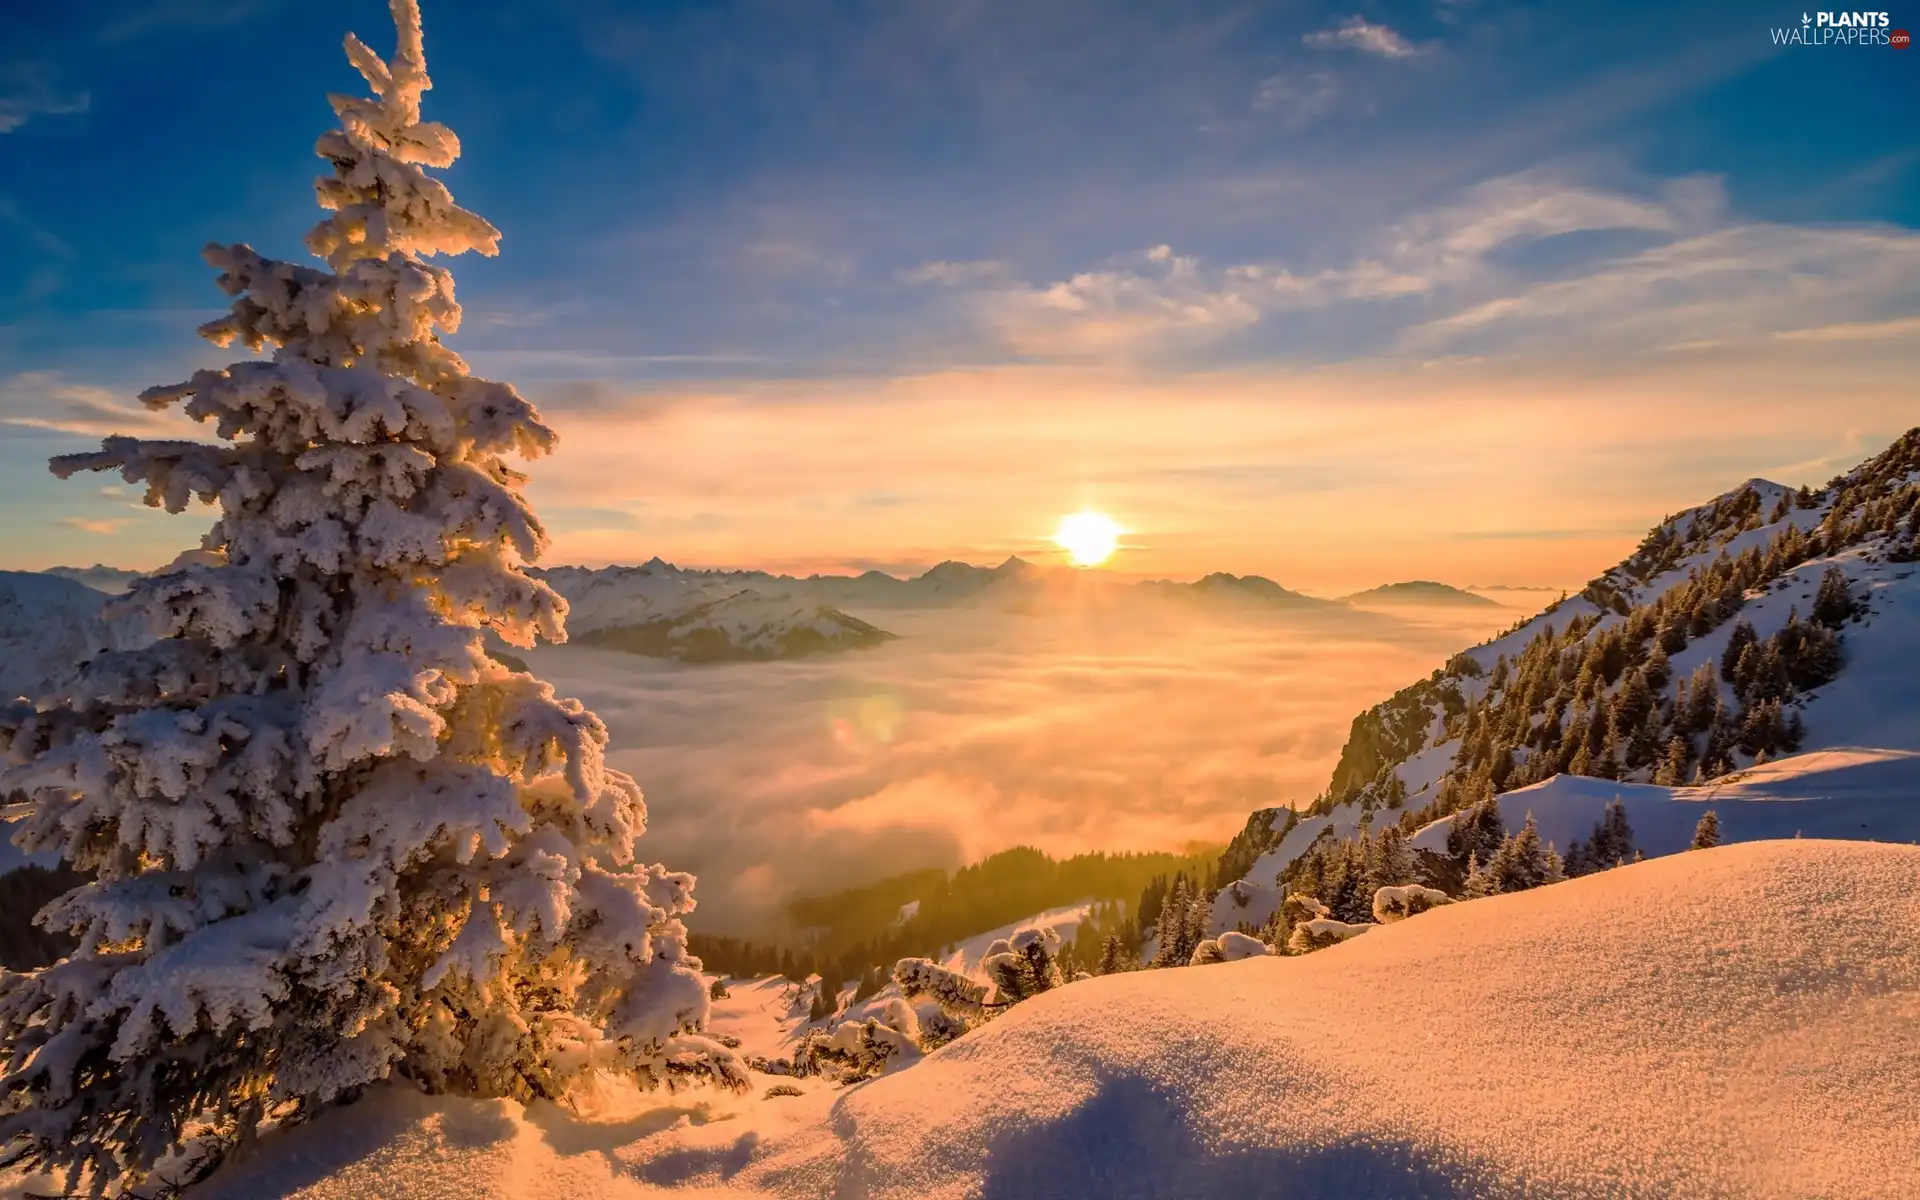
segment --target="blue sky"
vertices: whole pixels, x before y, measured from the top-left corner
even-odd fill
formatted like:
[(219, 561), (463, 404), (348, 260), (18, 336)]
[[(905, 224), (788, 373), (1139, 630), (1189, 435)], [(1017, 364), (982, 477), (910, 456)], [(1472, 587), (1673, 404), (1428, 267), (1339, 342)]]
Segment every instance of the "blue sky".
[[(565, 558), (724, 561), (902, 565), (1029, 546), (1052, 514), (1088, 502), (1123, 510), (1145, 570), (1216, 564), (1333, 581), (1384, 573), (1437, 540), (1472, 574), (1551, 546), (1569, 572), (1667, 510), (1753, 473), (1800, 471), (1812, 481), (1920, 418), (1912, 385), (1920, 312), (1920, 50), (1774, 47), (1768, 27), (1799, 24), (1800, 10), (1761, 5), (1282, 4), (1061, 2), (622, 4), (567, 0), (537, 6), (425, 0), (431, 116), (459, 132), (465, 155), (446, 175), (457, 197), (506, 233), (500, 258), (454, 262), (468, 321), (455, 344), (482, 372), (514, 381), (616, 462), (581, 456), (534, 473)], [(37, 461), (132, 421), (131, 394), (223, 359), (191, 334), (221, 302), (197, 249), (215, 238), (299, 258), (329, 91), (359, 87), (338, 46), (345, 30), (390, 46), (384, 6), (224, 0), (72, 5), (26, 0), (0, 52), (0, 497), (17, 522), (0, 536), (0, 566), (95, 558), (152, 563), (192, 539), (191, 521), (130, 516), (123, 496), (43, 476)], [(1427, 508), (1433, 494), (1460, 497), (1448, 519), (1388, 538), (1385, 512)], [(1278, 549), (1257, 531), (1277, 507), (1302, 527)], [(819, 468), (762, 453), (761, 442), (804, 446)], [(1472, 485), (1432, 465), (1449, 454), (1474, 464)], [(1491, 519), (1502, 493), (1539, 520)]]

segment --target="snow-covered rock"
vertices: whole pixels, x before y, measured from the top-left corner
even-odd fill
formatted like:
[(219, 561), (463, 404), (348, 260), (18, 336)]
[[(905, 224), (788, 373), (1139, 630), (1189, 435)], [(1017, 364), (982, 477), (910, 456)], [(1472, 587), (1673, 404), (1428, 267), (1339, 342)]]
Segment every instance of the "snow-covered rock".
[(424, 1099), (395, 1089), (268, 1140), (195, 1194), (205, 1200), (395, 1200), (453, 1195), (608, 1200), (666, 1195), (747, 1198), (1174, 1197), (1195, 1200), (1563, 1196), (1641, 1198), (1904, 1196), (1920, 1195), (1920, 1113), (1908, 1091), (1920, 1064), (1919, 848), (1806, 840), (1745, 844), (1656, 860), (1536, 890), (1443, 908), (1303, 958), (1262, 958), (1200, 970), (1144, 971), (1084, 981), (1041, 995), (911, 1067), (847, 1091), (802, 1081), (803, 1096), (700, 1098), (649, 1120), (610, 1101), (579, 1116), (555, 1106)]

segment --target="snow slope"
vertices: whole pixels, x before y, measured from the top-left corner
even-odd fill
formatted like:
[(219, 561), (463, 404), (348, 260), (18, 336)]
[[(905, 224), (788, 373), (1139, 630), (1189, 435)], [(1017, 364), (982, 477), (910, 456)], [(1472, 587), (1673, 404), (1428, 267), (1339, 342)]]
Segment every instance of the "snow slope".
[(1425, 1197), (1909, 1197), (1920, 1194), (1920, 1112), (1908, 1089), (1920, 1070), (1920, 848), (1809, 840), (1754, 843), (1659, 859), (1537, 890), (1438, 909), (1310, 956), (1101, 977), (1042, 995), (910, 1068), (837, 1093), (812, 1082), (800, 1098), (680, 1096), (679, 1107), (641, 1114), (613, 1099), (578, 1116), (547, 1105), (435, 1100), (388, 1091), (280, 1137), (194, 1193), (196, 1200), (501, 1197), (595, 1200), (648, 1196), (997, 1200), (1087, 1197), (1314, 1200)]
[(108, 596), (77, 581), (50, 574), (0, 571), (0, 700), (20, 695), (33, 696), (70, 677), (77, 667), (111, 644), (113, 634), (100, 612)]
[[(778, 976), (743, 980), (725, 979), (729, 997), (714, 1002), (710, 1027), (714, 1032), (739, 1039), (742, 1056), (790, 1057), (807, 1028), (805, 1002), (793, 1003), (794, 984)], [(1052, 927), (1064, 942), (1071, 942), (1092, 914), (1092, 901), (1055, 907), (955, 943), (940, 960), (942, 965), (986, 982), (980, 965), (994, 941), (1009, 938), (1019, 929), (1031, 926)], [(813, 1026), (824, 1032), (845, 1020), (861, 1020), (880, 1013), (888, 1001), (900, 997), (899, 987), (890, 982), (873, 995), (856, 1004), (848, 1003), (858, 980), (841, 981), (838, 992), (844, 1006), (834, 1016)]]
[(750, 980), (726, 980), (727, 997), (713, 1001), (708, 1026), (710, 1032), (740, 1040), (738, 1050), (743, 1057), (781, 1058), (790, 1056), (806, 1024), (806, 1002), (794, 1003), (796, 985), (778, 975)]
[[(1565, 848), (1573, 838), (1588, 838), (1608, 802), (1621, 800), (1639, 846), (1649, 857), (1686, 851), (1702, 813), (1716, 811), (1722, 843), (1801, 837), (1920, 843), (1920, 752), (1887, 749), (1841, 748), (1792, 756), (1726, 776), (1699, 787), (1675, 788), (1563, 775), (1497, 796), (1504, 823), (1516, 830), (1531, 812), (1541, 837)], [(1410, 842), (1415, 847), (1444, 853), (1451, 815), (1423, 827)]]

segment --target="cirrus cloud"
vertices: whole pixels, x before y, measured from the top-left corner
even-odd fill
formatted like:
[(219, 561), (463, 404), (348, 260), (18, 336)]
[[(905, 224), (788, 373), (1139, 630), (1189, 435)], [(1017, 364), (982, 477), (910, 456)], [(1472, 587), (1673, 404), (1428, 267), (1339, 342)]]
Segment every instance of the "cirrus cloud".
[(1369, 22), (1362, 16), (1354, 15), (1329, 28), (1305, 35), (1301, 40), (1304, 45), (1319, 50), (1348, 49), (1391, 59), (1409, 58), (1423, 53), (1426, 47), (1414, 44), (1386, 25)]

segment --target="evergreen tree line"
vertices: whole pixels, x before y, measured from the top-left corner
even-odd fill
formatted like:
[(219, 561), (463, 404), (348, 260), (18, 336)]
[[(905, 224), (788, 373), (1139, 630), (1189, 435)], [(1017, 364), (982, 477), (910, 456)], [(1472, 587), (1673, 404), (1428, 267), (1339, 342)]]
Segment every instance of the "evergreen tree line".
[[(1784, 521), (1793, 512), (1831, 503), (1827, 517), (1810, 532), (1789, 524), (1766, 546), (1738, 555), (1722, 554), (1644, 610), (1658, 632), (1663, 653), (1669, 656), (1721, 625), (1743, 606), (1745, 590), (1772, 581), (1810, 559), (1881, 537), (1889, 559), (1910, 556), (1920, 531), (1920, 485), (1906, 482), (1920, 456), (1920, 431), (1913, 431), (1854, 473), (1834, 480), (1825, 491), (1787, 493), (1768, 511), (1760, 492), (1750, 487), (1682, 519), (1672, 518), (1655, 529), (1626, 562), (1588, 586), (1581, 594), (1603, 612), (1632, 618), (1629, 589), (1677, 568), (1682, 562), (1739, 533)], [(1392, 767), (1426, 747), (1426, 734), (1436, 708), (1450, 724), (1462, 718), (1467, 706), (1456, 681), (1487, 673), (1471, 655), (1462, 654), (1438, 672), (1359, 717), (1328, 790), (1308, 811), (1324, 811), (1363, 796)], [(1837, 573), (1825, 577), (1811, 617), (1815, 624), (1836, 630), (1853, 609), (1851, 597), (1836, 589)], [(1556, 717), (1565, 716), (1571, 700), (1562, 686), (1574, 679), (1552, 679), (1551, 686), (1531, 697), (1527, 716), (1537, 718), (1547, 695), (1562, 694)], [(1591, 662), (1611, 686), (1618, 678), (1622, 647), (1608, 645)], [(1558, 649), (1568, 651), (1600, 622), (1588, 618), (1561, 634)], [(1532, 661), (1494, 668), (1493, 687), (1504, 687)], [(1644, 626), (1626, 636), (1644, 647)], [(1737, 653), (1722, 656), (1730, 671), (1737, 663)], [(1659, 690), (1660, 663), (1656, 660), (1651, 673)], [(1604, 741), (1590, 749), (1590, 757), (1604, 750)], [(1538, 657), (1548, 646), (1527, 647)], [(1508, 727), (1510, 743), (1522, 731)], [(1623, 743), (1634, 730), (1622, 728)], [(1538, 677), (1523, 681), (1540, 687)], [(1653, 749), (1664, 754), (1665, 741)]]
[[(1459, 749), (1432, 802), (1401, 817), (1408, 831), (1482, 800), (1565, 772), (1607, 779), (1648, 779), (1672, 785), (1704, 782), (1735, 769), (1735, 751), (1757, 760), (1796, 751), (1803, 733), (1793, 702), (1799, 694), (1835, 679), (1843, 666), (1841, 627), (1860, 611), (1843, 570), (1830, 566), (1822, 575), (1807, 620), (1795, 610), (1781, 629), (1764, 639), (1738, 615), (1748, 592), (1833, 549), (1829, 537), (1858, 533), (1859, 519), (1804, 532), (1791, 525), (1762, 547), (1718, 557), (1648, 603), (1629, 607), (1617, 622), (1593, 614), (1574, 618), (1563, 631), (1549, 625), (1514, 657), (1496, 660), (1482, 696), (1467, 702), (1456, 684), (1439, 691), (1447, 739), (1458, 739)], [(1382, 764), (1372, 782), (1351, 788), (1342, 799), (1371, 809), (1403, 810), (1406, 793), (1393, 764)], [(1731, 620), (1735, 621), (1723, 653), (1680, 680), (1673, 679), (1672, 656)], [(1867, 507), (1881, 516), (1911, 513), (1911, 501)], [(1323, 797), (1317, 807), (1330, 812), (1335, 802)]]
[[(1174, 875), (1198, 875), (1218, 868), (1219, 852), (1210, 848), (1190, 853), (1090, 853), (1057, 860), (1032, 847), (1016, 847), (949, 874), (938, 869), (908, 873), (856, 889), (798, 900), (789, 905), (789, 921), (814, 933), (798, 945), (693, 933), (688, 944), (708, 972), (734, 978), (780, 975), (798, 983), (818, 976), (834, 988), (853, 980), (862, 1000), (883, 986), (891, 964), (907, 956), (945, 955), (958, 942), (1040, 911), (1092, 898), (1094, 910), (1075, 938), (1057, 951), (1066, 964), (1085, 969), (1097, 962), (1109, 934), (1136, 952), (1143, 937), (1128, 905)], [(905, 922), (898, 919), (904, 905), (918, 901), (917, 909)]]

